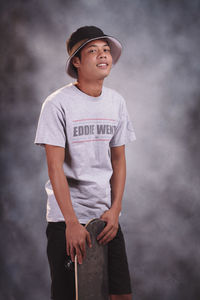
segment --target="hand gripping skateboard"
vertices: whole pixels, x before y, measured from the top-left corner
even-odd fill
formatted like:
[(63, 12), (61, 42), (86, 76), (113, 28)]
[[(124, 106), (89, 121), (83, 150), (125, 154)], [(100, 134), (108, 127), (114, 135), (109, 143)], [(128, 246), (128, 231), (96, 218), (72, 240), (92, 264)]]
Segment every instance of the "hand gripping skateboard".
[(92, 244), (92, 248), (89, 248), (86, 244), (86, 256), (84, 259), (82, 264), (78, 264), (77, 257), (75, 255), (75, 274), (76, 296), (76, 300), (108, 300), (108, 252), (107, 245), (100, 245), (97, 239), (98, 234), (102, 231), (105, 226), (105, 222), (99, 219), (91, 219), (85, 226), (89, 233), (91, 238)]

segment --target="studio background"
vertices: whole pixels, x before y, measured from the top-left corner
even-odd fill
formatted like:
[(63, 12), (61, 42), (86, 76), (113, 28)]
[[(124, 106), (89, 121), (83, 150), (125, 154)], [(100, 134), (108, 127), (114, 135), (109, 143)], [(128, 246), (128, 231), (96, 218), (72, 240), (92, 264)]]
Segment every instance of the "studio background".
[(200, 187), (199, 175), (200, 91), (199, 77), (200, 73), (200, 1), (132, 0), (81, 0), (69, 1), (65, 0), (21, 1), (2, 0), (0, 6), (0, 32), (1, 36), (0, 57), (0, 105), (1, 171), (0, 175), (1, 185), (0, 213), (1, 221), (0, 232), (1, 236), (0, 259), (0, 300), (28, 300), (50, 299), (50, 282), (48, 265), (46, 255), (45, 219), (46, 207), (46, 196), (44, 185), (48, 178), (44, 150), (33, 144), (38, 119), (42, 103), (48, 95), (57, 89), (73, 81), (65, 72), (65, 63), (68, 56), (64, 43), (71, 33), (81, 26), (88, 25), (96, 25), (106, 33), (116, 37), (123, 43), (123, 54), (117, 65), (113, 67), (110, 76), (105, 81), (105, 85), (115, 89), (124, 96), (135, 129), (137, 140), (126, 147), (127, 159), (127, 179), (123, 202), (123, 213), (120, 219), (124, 231), (131, 274), (134, 300), (200, 300), (200, 218), (200, 205), (199, 201)]

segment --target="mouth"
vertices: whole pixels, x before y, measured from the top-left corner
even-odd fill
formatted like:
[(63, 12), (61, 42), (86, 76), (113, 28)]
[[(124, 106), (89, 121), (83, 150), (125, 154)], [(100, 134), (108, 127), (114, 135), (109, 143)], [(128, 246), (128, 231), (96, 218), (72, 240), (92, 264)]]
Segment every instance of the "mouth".
[(98, 68), (105, 69), (109, 66), (108, 65), (107, 63), (100, 63), (96, 65)]

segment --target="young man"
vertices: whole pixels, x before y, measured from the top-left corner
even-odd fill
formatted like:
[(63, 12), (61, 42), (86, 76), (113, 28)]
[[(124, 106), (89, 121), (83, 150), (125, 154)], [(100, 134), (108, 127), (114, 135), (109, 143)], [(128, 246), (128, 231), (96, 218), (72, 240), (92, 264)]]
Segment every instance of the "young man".
[(46, 190), (48, 195), (47, 208), (47, 218), (48, 224), (46, 233), (48, 240), (47, 251), (51, 274), (52, 284), (51, 289), (52, 299), (59, 300), (74, 299), (74, 272), (66, 270), (65, 263), (68, 254), (74, 262), (75, 252), (81, 265), (86, 254), (85, 243), (91, 244), (89, 233), (82, 225), (87, 223), (91, 218), (100, 218), (108, 223), (98, 237), (99, 243), (108, 244), (109, 266), (109, 290), (111, 300), (131, 300), (131, 286), (123, 235), (119, 223), (119, 218), (123, 193), (125, 184), (126, 169), (125, 156), (125, 144), (135, 139), (135, 135), (126, 107), (124, 99), (116, 92), (103, 86), (104, 79), (109, 75), (112, 65), (116, 63), (121, 54), (121, 45), (115, 38), (105, 35), (101, 29), (93, 26), (86, 26), (80, 28), (72, 34), (67, 43), (69, 58), (66, 65), (66, 71), (71, 77), (76, 78), (77, 82), (65, 86), (56, 91), (47, 98), (42, 107), (36, 135), (35, 143), (45, 146), (48, 168), (49, 180), (46, 184)]

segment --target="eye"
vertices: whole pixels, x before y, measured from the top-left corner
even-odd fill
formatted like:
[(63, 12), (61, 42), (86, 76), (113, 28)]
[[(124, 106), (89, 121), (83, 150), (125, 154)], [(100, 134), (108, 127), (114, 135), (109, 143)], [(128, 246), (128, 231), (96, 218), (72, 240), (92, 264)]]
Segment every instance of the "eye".
[(110, 48), (106, 48), (105, 47), (104, 52), (110, 52)]
[(89, 53), (93, 53), (97, 51), (95, 49), (91, 49), (90, 48)]

